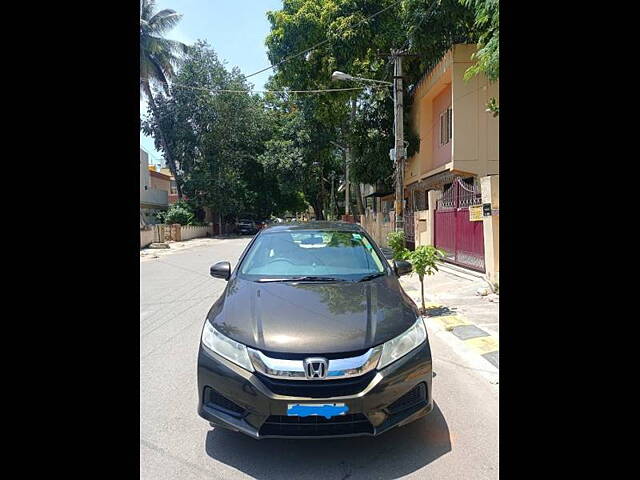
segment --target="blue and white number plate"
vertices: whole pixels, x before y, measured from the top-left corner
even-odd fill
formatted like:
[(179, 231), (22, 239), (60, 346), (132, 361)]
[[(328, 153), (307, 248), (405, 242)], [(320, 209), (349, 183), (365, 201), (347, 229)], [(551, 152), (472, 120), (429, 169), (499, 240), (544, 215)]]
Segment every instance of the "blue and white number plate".
[(288, 404), (287, 412), (287, 416), (298, 416), (303, 417), (316, 415), (318, 416), (322, 416), (328, 419), (332, 417), (346, 414), (350, 408), (343, 403), (332, 403), (328, 404)]

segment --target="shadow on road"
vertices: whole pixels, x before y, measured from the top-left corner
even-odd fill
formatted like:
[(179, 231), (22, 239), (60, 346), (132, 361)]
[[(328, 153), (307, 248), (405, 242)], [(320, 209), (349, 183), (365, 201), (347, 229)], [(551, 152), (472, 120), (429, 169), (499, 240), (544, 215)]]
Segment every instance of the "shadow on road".
[(450, 435), (447, 422), (436, 403), (430, 414), (406, 426), (393, 429), (377, 437), (359, 437), (340, 439), (308, 440), (293, 440), (273, 439), (255, 440), (242, 434), (221, 429), (213, 429), (206, 434), (206, 453), (212, 458), (258, 479), (268, 479), (285, 478), (289, 480), (305, 478), (318, 478), (346, 480), (356, 478), (372, 478), (389, 479), (407, 475), (418, 470), (451, 451)]

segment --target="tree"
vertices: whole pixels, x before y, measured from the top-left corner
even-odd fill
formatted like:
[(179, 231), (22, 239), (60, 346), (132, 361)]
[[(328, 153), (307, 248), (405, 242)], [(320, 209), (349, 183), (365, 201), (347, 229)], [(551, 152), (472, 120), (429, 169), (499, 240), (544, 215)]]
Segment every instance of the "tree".
[(429, 245), (427, 246), (423, 245), (408, 253), (408, 260), (412, 263), (413, 269), (418, 275), (421, 285), (422, 312), (425, 313), (424, 288), (424, 275), (432, 275), (439, 270), (438, 269), (436, 262), (444, 256), (444, 252), (436, 247)]
[[(145, 94), (147, 98), (153, 115), (157, 118), (157, 109), (151, 88), (152, 84), (159, 84), (169, 96), (169, 83), (175, 76), (175, 68), (179, 65), (180, 59), (179, 55), (185, 52), (187, 47), (180, 42), (164, 38), (163, 35), (179, 22), (181, 15), (170, 9), (166, 9), (156, 12), (155, 0), (140, 0), (140, 95)], [(159, 143), (171, 172), (176, 180), (178, 196), (182, 197), (181, 183), (174, 160), (162, 129), (153, 132), (155, 136), (159, 137)]]
[(299, 198), (290, 190), (281, 195), (275, 171), (260, 161), (272, 137), (275, 126), (273, 115), (259, 96), (250, 93), (250, 86), (237, 68), (228, 71), (213, 49), (203, 40), (188, 48), (179, 72), (171, 97), (157, 96), (157, 116), (152, 116), (142, 125), (145, 132), (161, 130), (166, 132), (166, 140), (181, 168), (184, 192), (195, 210), (206, 207), (212, 208), (223, 217), (245, 213), (264, 218), (278, 209), (299, 204)]
[[(266, 41), (269, 59), (276, 66), (273, 82), (280, 87), (299, 90), (337, 88), (330, 78), (333, 71), (340, 70), (356, 75), (364, 74), (372, 76), (371, 69), (381, 70), (374, 78), (385, 74), (383, 67), (386, 59), (375, 55), (375, 50), (383, 47), (394, 21), (393, 14), (378, 15), (365, 23), (365, 19), (386, 6), (391, 5), (392, 0), (285, 0), (282, 10), (267, 12), (271, 25), (271, 31)], [(327, 198), (325, 180), (328, 176), (327, 165), (339, 163), (340, 153), (330, 142), (354, 147), (354, 126), (350, 119), (352, 100), (358, 98), (357, 91), (348, 92), (323, 94), (320, 98), (305, 97), (299, 101), (310, 136), (306, 149), (309, 153), (317, 152), (316, 163), (321, 167), (307, 172), (309, 181), (314, 184), (314, 197), (305, 192), (317, 213)], [(326, 39), (331, 40), (319, 48), (289, 59), (290, 56)], [(362, 85), (343, 84), (338, 87), (357, 87)], [(355, 174), (350, 181), (360, 181)]]
[[(317, 220), (324, 219), (329, 202), (328, 194), (331, 172), (341, 172), (343, 165), (340, 155), (330, 141), (336, 136), (335, 126), (321, 120), (318, 115), (325, 115), (326, 101), (323, 97), (313, 96), (295, 97), (289, 94), (268, 94), (265, 99), (265, 105), (273, 128), (271, 138), (266, 142), (265, 151), (260, 157), (260, 161), (266, 170), (276, 175), (283, 198), (295, 200), (301, 192), (312, 207)], [(279, 89), (277, 82), (272, 79), (267, 86), (272, 89)]]

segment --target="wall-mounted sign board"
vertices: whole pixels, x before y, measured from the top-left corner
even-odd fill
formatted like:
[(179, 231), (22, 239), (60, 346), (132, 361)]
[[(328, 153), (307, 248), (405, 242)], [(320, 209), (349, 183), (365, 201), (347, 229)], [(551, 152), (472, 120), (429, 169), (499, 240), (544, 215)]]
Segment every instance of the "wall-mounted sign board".
[(483, 219), (483, 207), (484, 206), (480, 205), (469, 206), (469, 221), (482, 221)]

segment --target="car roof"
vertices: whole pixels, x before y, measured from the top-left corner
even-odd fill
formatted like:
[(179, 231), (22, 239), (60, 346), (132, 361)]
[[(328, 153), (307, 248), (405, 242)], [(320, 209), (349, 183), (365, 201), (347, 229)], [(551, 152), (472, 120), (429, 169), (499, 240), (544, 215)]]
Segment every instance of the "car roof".
[(297, 231), (310, 230), (328, 230), (352, 232), (362, 232), (363, 230), (359, 224), (337, 221), (311, 221), (307, 222), (295, 222), (283, 224), (275, 224), (268, 227), (263, 230), (262, 233), (273, 232)]

